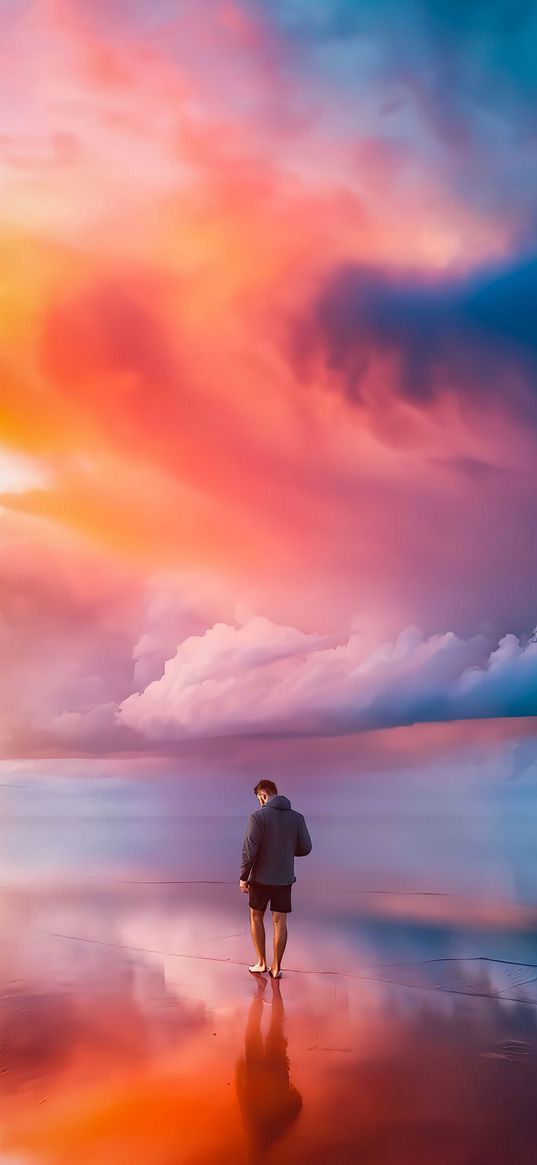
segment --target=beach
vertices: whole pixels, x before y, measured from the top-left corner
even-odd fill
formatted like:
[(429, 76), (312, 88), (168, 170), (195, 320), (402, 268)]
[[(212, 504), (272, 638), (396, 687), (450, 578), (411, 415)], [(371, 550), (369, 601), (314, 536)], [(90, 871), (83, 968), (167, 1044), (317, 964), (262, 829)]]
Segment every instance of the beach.
[(516, 806), (510, 816), (491, 802), (480, 814), (461, 798), (459, 812), (403, 813), (401, 800), (393, 813), (313, 814), (308, 820), (315, 848), (308, 859), (298, 861), (283, 980), (248, 974), (251, 957), (247, 902), (238, 890), (237, 863), (245, 816), (198, 815), (145, 817), (54, 815), (59, 799), (51, 795), (49, 815), (20, 815), (3, 821), (1, 994), (0, 999), (2, 1126), (0, 1142), (5, 1161), (105, 1165), (124, 1155), (137, 1165), (164, 1165), (168, 1162), (360, 1160), (377, 1164), (532, 1161), (533, 1096), (537, 1062), (537, 937), (531, 813)]

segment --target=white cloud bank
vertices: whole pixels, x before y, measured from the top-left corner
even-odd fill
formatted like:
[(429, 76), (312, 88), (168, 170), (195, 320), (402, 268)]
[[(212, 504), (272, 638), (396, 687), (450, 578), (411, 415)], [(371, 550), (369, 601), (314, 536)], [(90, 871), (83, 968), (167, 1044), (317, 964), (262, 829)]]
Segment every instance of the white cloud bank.
[(219, 622), (200, 635), (188, 637), (165, 664), (163, 675), (121, 702), (116, 715), (117, 724), (130, 729), (152, 742), (230, 735), (265, 733), (272, 735), (335, 735), (427, 721), (537, 715), (537, 629), (525, 644), (512, 634), (505, 635), (493, 652), (482, 634), (465, 641), (451, 632), (425, 637), (418, 627), (407, 628), (393, 641), (365, 654), (359, 633), (350, 633), (347, 638), (309, 635), (258, 616), (246, 615), (239, 626)]

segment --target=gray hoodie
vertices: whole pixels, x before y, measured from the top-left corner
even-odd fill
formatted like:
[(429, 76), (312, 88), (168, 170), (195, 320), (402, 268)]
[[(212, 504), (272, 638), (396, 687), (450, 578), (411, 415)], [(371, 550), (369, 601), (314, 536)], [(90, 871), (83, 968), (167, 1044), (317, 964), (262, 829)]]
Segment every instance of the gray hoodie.
[(274, 885), (289, 885), (296, 881), (294, 870), (294, 857), (308, 855), (313, 847), (303, 815), (293, 809), (288, 798), (282, 795), (273, 795), (266, 804), (250, 815), (247, 826), (242, 849), (240, 879)]

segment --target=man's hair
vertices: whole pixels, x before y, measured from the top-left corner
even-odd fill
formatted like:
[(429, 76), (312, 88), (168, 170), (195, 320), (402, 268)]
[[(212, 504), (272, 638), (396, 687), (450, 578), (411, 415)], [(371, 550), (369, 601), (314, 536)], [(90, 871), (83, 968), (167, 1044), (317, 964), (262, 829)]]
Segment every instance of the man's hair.
[(254, 793), (257, 794), (262, 791), (266, 792), (270, 796), (277, 795), (277, 788), (274, 782), (267, 779), (263, 779), (257, 783), (254, 789)]

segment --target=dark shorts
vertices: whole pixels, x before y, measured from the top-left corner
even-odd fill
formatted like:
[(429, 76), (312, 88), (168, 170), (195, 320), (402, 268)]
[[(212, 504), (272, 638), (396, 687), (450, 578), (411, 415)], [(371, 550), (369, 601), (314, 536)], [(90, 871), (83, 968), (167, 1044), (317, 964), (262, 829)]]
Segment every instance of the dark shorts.
[(270, 907), (271, 911), (288, 913), (292, 912), (291, 899), (292, 884), (288, 885), (271, 885), (250, 881), (249, 884), (249, 905), (252, 909), (265, 911), (270, 899)]

